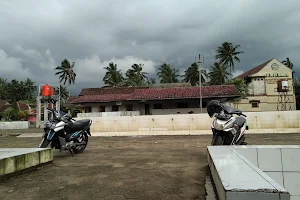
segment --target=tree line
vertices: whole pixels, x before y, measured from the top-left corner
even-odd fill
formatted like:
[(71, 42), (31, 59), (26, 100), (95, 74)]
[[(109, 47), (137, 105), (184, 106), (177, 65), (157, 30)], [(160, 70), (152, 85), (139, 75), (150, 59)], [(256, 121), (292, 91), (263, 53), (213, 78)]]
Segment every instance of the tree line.
[(13, 104), (19, 101), (25, 101), (29, 103), (31, 103), (36, 100), (35, 99), (37, 88), (34, 81), (28, 78), (25, 79), (20, 81), (15, 79), (11, 80), (10, 82), (5, 79), (0, 77), (0, 99), (3, 100), (8, 100)]
[[(33, 108), (37, 107), (36, 106), (36, 98), (38, 91), (38, 87), (35, 82), (31, 79), (27, 78), (23, 80), (18, 80), (14, 79), (10, 81), (6, 79), (0, 77), (0, 100), (4, 100), (8, 101), (11, 105), (12, 106), (2, 113), (0, 113), (0, 117), (1, 119), (1, 115), (5, 120), (19, 120), (26, 119), (29, 114), (28, 111), (18, 111), (18, 109), (17, 102), (21, 101), (22, 102), (29, 105)], [(60, 85), (61, 108), (62, 109), (64, 108), (64, 104), (66, 100), (68, 97), (68, 93), (66, 87)]]
[[(171, 65), (165, 62), (161, 64), (156, 75), (159, 79), (159, 83), (169, 83), (188, 82), (194, 86), (199, 85), (199, 74), (201, 77), (200, 79), (202, 84), (219, 85), (224, 84), (230, 80), (230, 76), (232, 76), (232, 70), (234, 70), (235, 61), (241, 62), (238, 55), (244, 53), (243, 51), (238, 51), (239, 45), (234, 46), (233, 44), (228, 42), (224, 42), (221, 46), (217, 48), (216, 62), (210, 68), (209, 74), (204, 68), (199, 73), (199, 64), (195, 62), (185, 71), (184, 75), (180, 76), (179, 74), (179, 70), (171, 67)], [(103, 80), (106, 87), (131, 86), (141, 86), (154, 84), (157, 81), (153, 78), (147, 78), (148, 73), (143, 71), (143, 64), (133, 64), (130, 69), (126, 71), (125, 75), (117, 68), (117, 64), (110, 62), (109, 66), (105, 67), (106, 72)]]
[[(240, 62), (239, 55), (245, 52), (241, 51), (238, 51), (239, 45), (234, 46), (233, 44), (228, 42), (224, 42), (221, 46), (217, 48), (216, 62), (210, 67), (210, 71), (208, 74), (204, 69), (199, 72), (199, 66), (196, 62), (191, 64), (191, 66), (186, 70), (184, 75), (180, 76), (179, 74), (179, 70), (171, 67), (171, 65), (167, 63), (162, 63), (158, 70), (157, 75), (160, 83), (168, 83), (189, 82), (192, 86), (199, 85), (199, 74), (201, 77), (201, 84), (220, 85), (230, 82), (230, 75), (232, 78), (232, 70), (234, 70), (235, 62)], [(144, 64), (134, 63), (123, 75), (123, 72), (117, 68), (117, 64), (112, 62), (107, 66), (103, 68), (106, 70), (103, 80), (105, 87), (135, 86), (142, 86), (151, 85), (156, 83), (156, 78), (148, 78), (149, 73), (143, 71)], [(59, 71), (54, 75), (59, 75), (60, 82), (63, 82), (64, 84), (68, 83), (70, 91), (70, 85), (74, 84), (76, 76), (74, 69), (75, 62), (71, 63), (66, 59), (60, 65), (54, 69)]]

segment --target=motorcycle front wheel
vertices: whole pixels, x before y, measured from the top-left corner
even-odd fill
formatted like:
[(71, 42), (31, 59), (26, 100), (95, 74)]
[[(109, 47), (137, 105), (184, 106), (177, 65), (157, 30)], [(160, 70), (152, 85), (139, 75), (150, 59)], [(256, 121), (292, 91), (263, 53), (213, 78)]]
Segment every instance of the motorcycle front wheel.
[(223, 145), (223, 138), (220, 136), (214, 136), (213, 141), (212, 139), (212, 144), (213, 146), (218, 145)]
[(40, 148), (47, 148), (47, 147), (50, 143), (51, 141), (48, 140), (44, 138), (39, 147)]

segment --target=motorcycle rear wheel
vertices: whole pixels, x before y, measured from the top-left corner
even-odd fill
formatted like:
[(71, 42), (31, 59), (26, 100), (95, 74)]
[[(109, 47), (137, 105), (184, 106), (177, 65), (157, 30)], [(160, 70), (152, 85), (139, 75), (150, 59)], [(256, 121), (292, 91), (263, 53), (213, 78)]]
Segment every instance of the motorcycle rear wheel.
[(78, 147), (74, 148), (73, 150), (75, 154), (77, 154), (82, 153), (85, 149), (88, 143), (88, 135), (87, 134), (83, 134), (82, 136), (83, 140), (81, 140), (85, 142), (85, 144), (79, 147), (81, 147), (79, 150)]

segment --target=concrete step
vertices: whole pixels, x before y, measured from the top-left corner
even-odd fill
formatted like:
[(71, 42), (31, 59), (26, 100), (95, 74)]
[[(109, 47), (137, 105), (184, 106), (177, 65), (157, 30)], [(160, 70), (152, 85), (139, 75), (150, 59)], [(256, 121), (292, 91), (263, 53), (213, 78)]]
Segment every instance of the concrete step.
[(28, 171), (44, 164), (46, 164), (53, 161), (53, 156), (52, 149), (48, 148), (3, 148), (1, 149), (0, 150), (0, 180), (14, 175), (15, 174), (22, 173)]

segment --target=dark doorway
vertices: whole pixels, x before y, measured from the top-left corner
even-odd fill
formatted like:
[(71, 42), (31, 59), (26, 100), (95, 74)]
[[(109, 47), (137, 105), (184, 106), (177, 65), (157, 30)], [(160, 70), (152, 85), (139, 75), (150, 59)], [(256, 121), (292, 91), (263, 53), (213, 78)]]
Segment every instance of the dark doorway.
[(118, 111), (119, 111), (119, 106), (117, 105), (112, 105), (112, 110), (113, 112)]
[(145, 104), (145, 115), (150, 115), (150, 105), (149, 104)]

